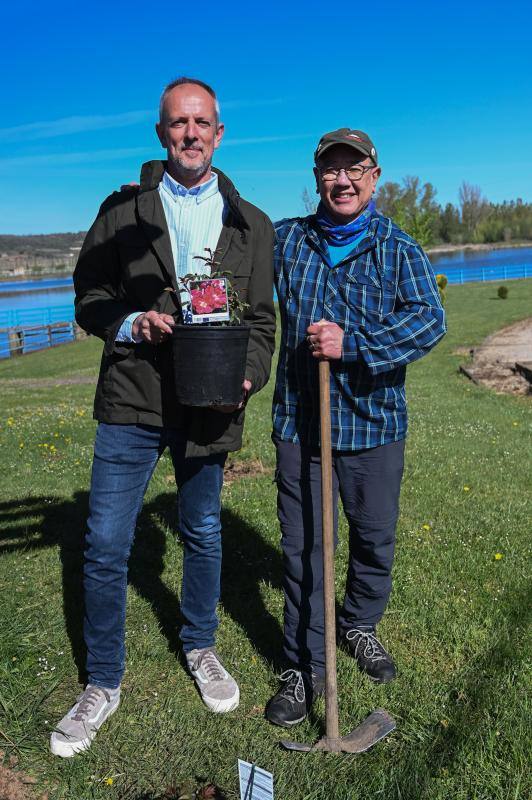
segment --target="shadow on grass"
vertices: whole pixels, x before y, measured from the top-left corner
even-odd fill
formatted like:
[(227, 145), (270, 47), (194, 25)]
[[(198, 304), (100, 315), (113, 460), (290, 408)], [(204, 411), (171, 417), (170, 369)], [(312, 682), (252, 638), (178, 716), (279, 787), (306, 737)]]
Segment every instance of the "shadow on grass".
[[(83, 639), (83, 569), (85, 529), (88, 512), (88, 492), (77, 492), (70, 501), (59, 501), (52, 497), (35, 497), (0, 504), (0, 518), (6, 527), (0, 537), (0, 554), (59, 546), (62, 566), (63, 612), (67, 631), (80, 682), (86, 681), (85, 665), (86, 651)], [(279, 625), (265, 607), (260, 592), (261, 579), (280, 587), (281, 575), (280, 554), (262, 539), (259, 533), (235, 512), (222, 509), (223, 541), (222, 601), (227, 612), (242, 628), (256, 649), (268, 662), (276, 662), (281, 636)], [(144, 505), (137, 522), (136, 534), (129, 561), (128, 583), (149, 603), (172, 652), (183, 664), (179, 636), (182, 619), (178, 597), (162, 580), (168, 538), (161, 523), (172, 530), (177, 530), (176, 493), (162, 493)], [(32, 517), (42, 517), (40, 524), (28, 526), (27, 520)]]
[(280, 660), (282, 631), (277, 620), (267, 609), (261, 596), (260, 585), (262, 581), (278, 589), (282, 584), (282, 561), (281, 554), (260, 536), (256, 529), (230, 509), (222, 508), (223, 551), (222, 574), (222, 601), (224, 608), (234, 621), (239, 624), (254, 647), (261, 656), (276, 669), (280, 668)]

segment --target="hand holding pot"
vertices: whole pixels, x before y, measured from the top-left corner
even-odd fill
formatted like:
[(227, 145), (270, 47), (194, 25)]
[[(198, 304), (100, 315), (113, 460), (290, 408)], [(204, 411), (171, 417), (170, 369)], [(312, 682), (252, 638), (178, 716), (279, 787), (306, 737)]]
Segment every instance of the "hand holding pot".
[(212, 406), (213, 409), (222, 413), (233, 413), (234, 411), (242, 409), (245, 405), (247, 401), (249, 392), (252, 386), (252, 384), (249, 380), (245, 379), (242, 385), (242, 399), (239, 404), (233, 405), (224, 405)]
[(134, 321), (132, 327), (132, 334), (135, 339), (140, 338), (150, 344), (155, 345), (159, 344), (165, 340), (172, 330), (175, 324), (174, 318), (168, 314), (160, 314), (153, 310), (139, 314)]

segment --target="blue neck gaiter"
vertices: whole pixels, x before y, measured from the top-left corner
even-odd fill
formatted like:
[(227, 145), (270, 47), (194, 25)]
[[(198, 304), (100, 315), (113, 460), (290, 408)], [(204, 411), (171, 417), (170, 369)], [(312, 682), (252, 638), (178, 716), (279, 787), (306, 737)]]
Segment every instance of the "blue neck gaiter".
[(338, 246), (347, 245), (355, 241), (366, 230), (375, 211), (375, 201), (371, 200), (361, 214), (353, 221), (345, 225), (339, 225), (333, 222), (328, 215), (322, 202), (319, 203), (316, 215), (316, 220), (323, 233), (325, 238), (329, 244)]

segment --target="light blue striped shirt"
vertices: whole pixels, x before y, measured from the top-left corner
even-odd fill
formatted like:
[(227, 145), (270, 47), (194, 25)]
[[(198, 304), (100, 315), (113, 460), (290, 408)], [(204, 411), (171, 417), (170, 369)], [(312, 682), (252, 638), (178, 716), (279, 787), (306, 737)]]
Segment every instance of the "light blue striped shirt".
[[(197, 186), (187, 189), (165, 172), (158, 189), (166, 219), (174, 261), (175, 271), (178, 278), (191, 273), (203, 274), (209, 272), (209, 268), (195, 256), (206, 255), (205, 247), (215, 251), (222, 230), (224, 209), (224, 201), (218, 187), (218, 176), (214, 173), (208, 181)], [(141, 338), (134, 339), (132, 335), (132, 325), (137, 316), (143, 312), (137, 311), (127, 317), (117, 334), (116, 341), (142, 341)]]

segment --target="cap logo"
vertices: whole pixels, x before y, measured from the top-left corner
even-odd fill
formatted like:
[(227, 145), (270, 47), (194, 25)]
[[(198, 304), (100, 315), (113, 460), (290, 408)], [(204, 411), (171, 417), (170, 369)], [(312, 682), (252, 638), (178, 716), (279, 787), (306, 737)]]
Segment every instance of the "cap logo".
[(346, 135), (350, 138), (353, 138), (361, 141), (361, 137), (355, 134), (350, 134)]
[(374, 156), (375, 156), (376, 152), (374, 147), (372, 147), (371, 150), (371, 155)]

